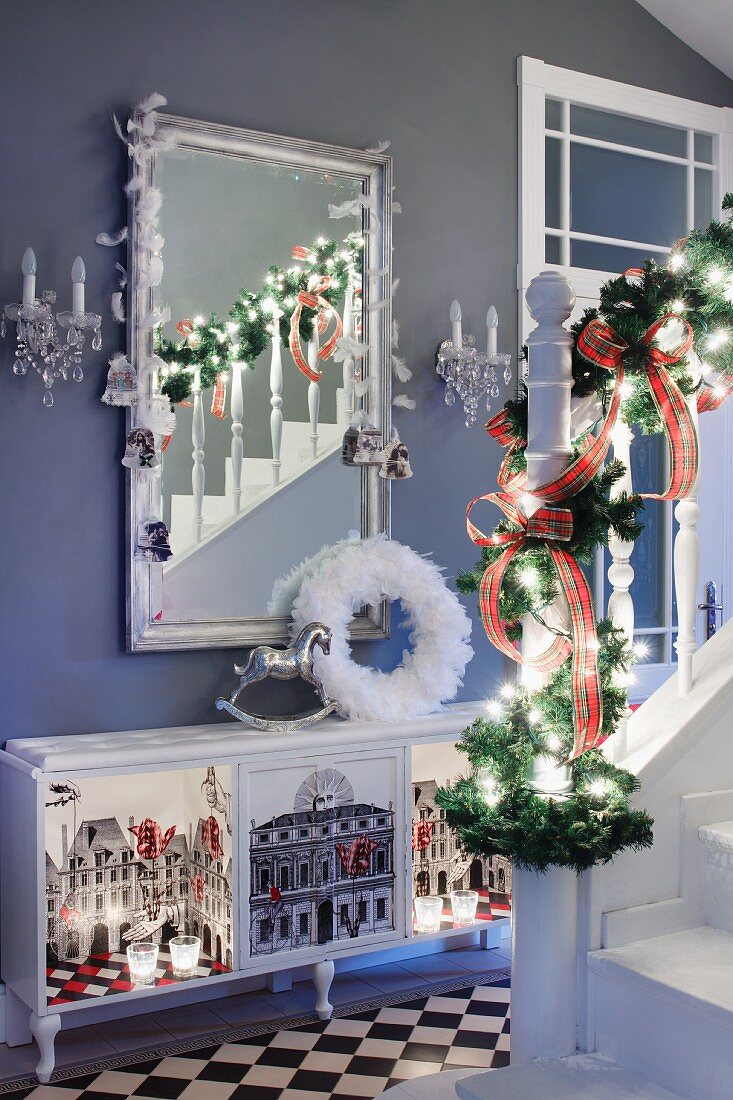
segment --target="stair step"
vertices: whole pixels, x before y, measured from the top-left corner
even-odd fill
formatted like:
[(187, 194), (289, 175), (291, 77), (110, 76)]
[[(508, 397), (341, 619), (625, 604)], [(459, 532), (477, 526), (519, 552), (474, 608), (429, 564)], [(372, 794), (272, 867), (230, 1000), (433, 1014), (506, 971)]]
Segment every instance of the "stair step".
[[(455, 1084), (455, 1095), (461, 1100), (587, 1100), (679, 1100), (680, 1095), (655, 1084), (645, 1077), (627, 1069), (600, 1055), (577, 1055), (556, 1061), (538, 1061), (531, 1064), (488, 1071), (463, 1078)], [(416, 1100), (420, 1096), (419, 1087), (424, 1081), (410, 1082)], [(452, 1095), (446, 1092), (446, 1100)]]
[(699, 837), (705, 851), (704, 888), (704, 912), (706, 924), (728, 933), (733, 933), (733, 820), (700, 827)]
[(731, 1100), (733, 1073), (733, 936), (719, 929), (703, 926), (588, 954), (589, 966), (594, 976), (597, 1050), (638, 1072), (649, 1074), (664, 1085), (696, 1100)]

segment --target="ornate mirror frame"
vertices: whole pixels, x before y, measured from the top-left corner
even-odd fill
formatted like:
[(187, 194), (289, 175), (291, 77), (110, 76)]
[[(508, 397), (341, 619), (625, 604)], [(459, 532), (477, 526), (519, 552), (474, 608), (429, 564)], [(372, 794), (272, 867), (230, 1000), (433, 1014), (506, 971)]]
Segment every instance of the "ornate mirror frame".
[[(157, 115), (156, 136), (170, 136), (177, 148), (293, 167), (306, 171), (333, 172), (361, 181), (363, 194), (375, 201), (376, 218), (369, 233), (364, 233), (364, 283), (363, 342), (369, 346), (368, 371), (374, 382), (369, 417), (388, 439), (391, 427), (391, 219), (392, 163), (390, 156), (200, 121), (161, 113)], [(168, 622), (155, 620), (155, 608), (160, 606), (161, 566), (134, 559), (138, 524), (155, 512), (154, 492), (158, 479), (127, 473), (126, 529), (127, 589), (127, 649), (131, 652), (245, 647), (288, 641), (289, 617), (256, 617)], [(129, 220), (127, 310), (128, 358), (142, 379), (141, 368), (153, 352), (153, 329), (142, 330), (139, 323), (154, 307), (154, 289), (139, 288), (140, 256), (137, 229), (131, 208)], [(373, 466), (354, 474), (361, 477), (361, 520), (363, 536), (390, 535), (390, 480), (379, 478)], [(358, 613), (351, 627), (352, 639), (389, 637), (390, 603), (383, 601)], [(131, 160), (131, 173), (143, 174), (142, 196), (155, 182), (157, 153), (138, 166)], [(368, 311), (367, 304), (386, 297), (386, 307)], [(127, 429), (132, 428), (132, 410), (127, 411)], [(368, 210), (363, 210), (363, 230), (367, 229)], [(379, 277), (368, 277), (366, 271), (380, 271)]]

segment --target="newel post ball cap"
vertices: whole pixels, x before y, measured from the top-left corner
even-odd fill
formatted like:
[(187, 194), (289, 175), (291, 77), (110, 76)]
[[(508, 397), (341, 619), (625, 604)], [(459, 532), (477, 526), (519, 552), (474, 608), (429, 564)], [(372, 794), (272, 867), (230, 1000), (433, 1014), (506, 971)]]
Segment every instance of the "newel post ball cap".
[(575, 293), (569, 280), (558, 272), (549, 270), (542, 272), (531, 281), (526, 293), (527, 306), (533, 319), (538, 322), (557, 321), (561, 323), (569, 317), (575, 304)]

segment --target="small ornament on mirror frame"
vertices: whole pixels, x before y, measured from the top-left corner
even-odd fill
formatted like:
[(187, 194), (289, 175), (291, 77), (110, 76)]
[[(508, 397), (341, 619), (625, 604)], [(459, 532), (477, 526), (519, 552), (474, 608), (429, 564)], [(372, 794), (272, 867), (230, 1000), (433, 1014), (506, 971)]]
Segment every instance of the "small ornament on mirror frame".
[(153, 518), (144, 521), (139, 525), (135, 553), (135, 560), (147, 563), (163, 563), (170, 559), (172, 555), (169, 532), (164, 520)]
[(352, 423), (347, 429), (344, 435), (342, 443), (341, 457), (340, 461), (344, 465), (352, 467), (356, 466), (355, 457), (358, 445), (359, 431), (357, 426)]
[(354, 465), (380, 466), (382, 462), (382, 454), (384, 445), (382, 435), (379, 429), (368, 424), (359, 429), (354, 458)]
[(413, 474), (410, 464), (408, 450), (405, 444), (397, 437), (387, 444), (382, 453), (382, 464), (379, 471), (379, 476), (384, 479), (409, 479)]
[(129, 406), (138, 401), (137, 378), (137, 373), (123, 353), (117, 353), (109, 361), (109, 366), (105, 391), (100, 400), (104, 403), (111, 406)]
[(121, 461), (124, 467), (145, 472), (152, 472), (159, 464), (159, 459), (157, 454), (153, 432), (148, 429), (137, 427), (127, 433), (125, 453)]

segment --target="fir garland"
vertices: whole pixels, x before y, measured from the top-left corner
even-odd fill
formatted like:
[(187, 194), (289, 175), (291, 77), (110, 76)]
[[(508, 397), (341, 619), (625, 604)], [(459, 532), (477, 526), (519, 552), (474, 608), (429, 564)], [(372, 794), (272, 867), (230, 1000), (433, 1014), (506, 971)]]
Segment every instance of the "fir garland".
[[(630, 798), (640, 786), (634, 775), (609, 763), (598, 748), (585, 753), (572, 764), (573, 790), (568, 796), (546, 794), (531, 787), (526, 776), (536, 755), (549, 757), (560, 763), (568, 758), (573, 742), (571, 670), (567, 661), (540, 691), (530, 695), (523, 688), (507, 689), (508, 699), (488, 703), (488, 716), (477, 718), (465, 732), (458, 746), (472, 766), (469, 774), (438, 790), (435, 801), (446, 810), (446, 820), (471, 855), (506, 855), (519, 867), (541, 871), (552, 865), (570, 868), (578, 872), (599, 863), (607, 863), (623, 848), (641, 849), (652, 845), (652, 819), (644, 812), (630, 808)], [(610, 736), (626, 708), (625, 678), (632, 658), (624, 637), (609, 621), (598, 623), (600, 670), (604, 709), (603, 731)]]
[[(271, 265), (265, 277), (263, 288), (256, 293), (243, 289), (231, 308), (227, 320), (223, 321), (213, 313), (206, 319), (198, 317), (188, 322), (189, 332), (181, 332), (182, 339), (176, 342), (159, 337), (155, 352), (168, 367), (163, 372), (161, 390), (174, 405), (190, 397), (195, 372), (198, 367), (202, 390), (213, 386), (219, 375), (227, 371), (235, 361), (245, 363), (250, 370), (273, 336), (274, 317), (279, 317), (279, 334), (286, 344), (289, 338), (290, 320), (299, 292), (307, 290), (311, 276), (329, 275), (333, 283), (320, 294), (334, 307), (343, 298), (351, 274), (360, 279), (364, 239), (354, 232), (342, 242), (320, 238), (304, 251), (305, 255), (288, 269)], [(299, 328), (301, 339), (306, 342), (312, 337), (317, 311), (305, 306), (301, 313)]]

